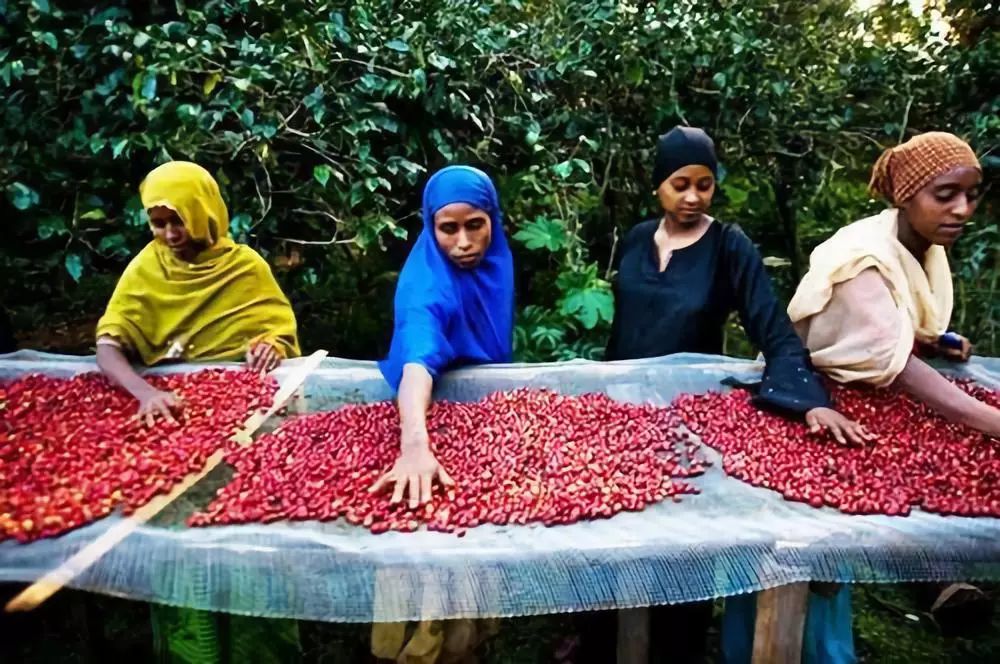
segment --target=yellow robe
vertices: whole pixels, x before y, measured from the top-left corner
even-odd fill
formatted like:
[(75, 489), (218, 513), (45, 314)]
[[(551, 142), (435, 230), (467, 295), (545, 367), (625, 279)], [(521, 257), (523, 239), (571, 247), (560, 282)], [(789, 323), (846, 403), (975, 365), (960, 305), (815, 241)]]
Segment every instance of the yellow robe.
[(252, 248), (234, 243), (229, 236), (229, 215), (214, 178), (204, 169), (190, 162), (169, 162), (152, 171), (139, 188), (144, 209), (163, 206), (176, 211), (192, 240), (205, 247), (191, 262), (181, 261), (161, 240), (153, 239), (126, 268), (97, 327), (97, 337), (113, 337), (137, 355), (148, 366), (166, 359), (193, 361), (241, 360), (251, 346), (267, 341), (285, 358), (299, 355), (295, 315), (266, 262)]

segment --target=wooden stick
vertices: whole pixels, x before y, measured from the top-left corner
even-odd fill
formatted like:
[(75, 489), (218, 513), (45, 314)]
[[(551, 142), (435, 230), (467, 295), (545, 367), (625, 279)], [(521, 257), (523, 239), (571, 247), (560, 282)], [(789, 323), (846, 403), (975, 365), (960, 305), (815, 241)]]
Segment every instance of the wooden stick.
[(763, 591), (758, 595), (755, 631), (753, 645), (752, 664), (796, 664), (801, 661), (803, 633), (807, 607), (809, 590), (809, 583), (795, 583)]
[[(116, 523), (99, 537), (88, 544), (57, 568), (47, 573), (7, 603), (5, 612), (28, 611), (37, 607), (88, 568), (140, 526), (148, 521), (206, 476), (223, 461), (224, 451), (218, 450), (209, 457), (201, 471), (187, 476), (167, 494), (156, 496), (128, 517)], [(278, 411), (327, 355), (326, 351), (320, 350), (310, 356), (286, 378), (280, 386), (269, 409), (264, 412), (257, 411), (249, 416), (240, 430), (231, 437), (243, 447), (252, 443), (252, 434), (271, 416)]]

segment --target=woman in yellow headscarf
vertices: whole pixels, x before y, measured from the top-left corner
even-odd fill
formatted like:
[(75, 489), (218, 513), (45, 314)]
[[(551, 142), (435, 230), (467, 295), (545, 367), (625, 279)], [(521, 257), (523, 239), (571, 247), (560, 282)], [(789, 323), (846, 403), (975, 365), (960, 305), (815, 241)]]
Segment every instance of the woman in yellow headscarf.
[(151, 424), (156, 414), (171, 418), (171, 410), (181, 406), (173, 395), (155, 390), (132, 369), (128, 356), (150, 366), (164, 361), (244, 361), (255, 371), (273, 369), (282, 359), (299, 355), (294, 314), (266, 262), (250, 247), (235, 243), (229, 236), (229, 216), (216, 182), (206, 170), (194, 163), (178, 161), (164, 164), (151, 171), (140, 186), (141, 201), (148, 214), (154, 238), (127, 266), (97, 327), (97, 361), (102, 371), (139, 400), (139, 413)]
[[(184, 406), (174, 395), (154, 389), (130, 366), (129, 357), (147, 366), (167, 361), (245, 361), (253, 371), (270, 371), (283, 359), (299, 355), (294, 313), (265, 261), (252, 249), (229, 238), (229, 216), (216, 182), (205, 169), (191, 162), (168, 162), (151, 171), (140, 186), (141, 201), (148, 214), (154, 238), (126, 268), (97, 327), (97, 362), (104, 374), (139, 400), (139, 413), (151, 427), (157, 415), (172, 419), (172, 412)], [(291, 620), (267, 620), (152, 604), (151, 609), (155, 647), (160, 662), (208, 663), (226, 661), (293, 662), (300, 658), (297, 623)]]

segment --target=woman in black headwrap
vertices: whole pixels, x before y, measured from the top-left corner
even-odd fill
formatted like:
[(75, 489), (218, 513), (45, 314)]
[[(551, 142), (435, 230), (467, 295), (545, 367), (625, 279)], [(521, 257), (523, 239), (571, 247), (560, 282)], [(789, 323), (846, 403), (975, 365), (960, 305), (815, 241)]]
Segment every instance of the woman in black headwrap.
[[(717, 162), (713, 141), (702, 129), (677, 127), (658, 139), (652, 182), (663, 211), (662, 217), (642, 222), (628, 231), (617, 261), (617, 275), (614, 285), (616, 307), (606, 359), (615, 360), (655, 357), (681, 352), (722, 354), (724, 325), (732, 312), (737, 311), (749, 338), (765, 357), (766, 367), (754, 403), (787, 416), (803, 418), (814, 433), (826, 429), (842, 444), (862, 444), (871, 437), (862, 427), (830, 408), (829, 395), (812, 368), (808, 354), (794, 330), (783, 305), (776, 298), (757, 249), (737, 225), (720, 222), (707, 214), (716, 186)], [(673, 607), (656, 607), (654, 632), (667, 638), (675, 661), (702, 661), (706, 631), (712, 616), (711, 603), (697, 603)]]
[(724, 325), (732, 311), (737, 311), (748, 336), (766, 358), (766, 367), (757, 398), (758, 405), (790, 415), (802, 416), (815, 430), (828, 429), (839, 442), (861, 444), (866, 436), (862, 428), (830, 408), (828, 394), (811, 367), (807, 353), (791, 325), (783, 305), (776, 298), (757, 249), (737, 225), (720, 222), (707, 214), (716, 186), (717, 162), (713, 142), (702, 129), (677, 127), (658, 139), (653, 181), (664, 216), (639, 223), (628, 232), (617, 260), (617, 275), (614, 286), (616, 307), (606, 359), (617, 360), (655, 357), (681, 352), (722, 354)]

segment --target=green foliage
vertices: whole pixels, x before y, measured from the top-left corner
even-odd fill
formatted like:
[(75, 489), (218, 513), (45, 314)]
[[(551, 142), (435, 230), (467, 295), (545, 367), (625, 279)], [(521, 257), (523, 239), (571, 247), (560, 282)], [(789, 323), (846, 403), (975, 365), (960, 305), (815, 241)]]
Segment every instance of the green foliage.
[(545, 249), (553, 253), (565, 248), (567, 244), (566, 226), (558, 220), (548, 219), (544, 217), (539, 217), (522, 225), (520, 230), (514, 235), (514, 239), (523, 242), (528, 249), (533, 250)]
[[(648, 176), (654, 137), (677, 123), (703, 126), (718, 140), (725, 174), (716, 199), (716, 216), (742, 225), (773, 260), (772, 274), (786, 296), (804, 270), (809, 250), (836, 228), (878, 208), (864, 190), (868, 171), (881, 149), (916, 131), (947, 129), (966, 135), (981, 154), (994, 148), (1000, 135), (1000, 100), (992, 87), (1000, 55), (995, 16), (969, 1), (927, 3), (948, 17), (954, 30), (938, 36), (929, 13), (915, 18), (904, 1), (886, 2), (862, 13), (852, 0), (628, 3), (603, 0), (436, 0), (428, 3), (300, 0), (208, 0), (202, 3), (125, 1), (82, 4), (50, 0), (0, 1), (0, 204), (5, 222), (0, 283), (8, 307), (37, 316), (97, 314), (127, 259), (150, 239), (136, 189), (147, 170), (169, 159), (194, 159), (216, 175), (230, 208), (232, 234), (265, 254), (296, 307), (306, 347), (323, 346), (340, 355), (372, 357), (386, 349), (394, 278), (418, 223), (420, 185), (428, 173), (453, 160), (484, 166), (498, 182), (520, 270), (518, 355), (533, 360), (599, 357), (609, 329), (612, 250), (626, 229), (654, 211)], [(989, 207), (957, 251), (956, 322), (988, 352), (998, 352), (996, 211)]]

